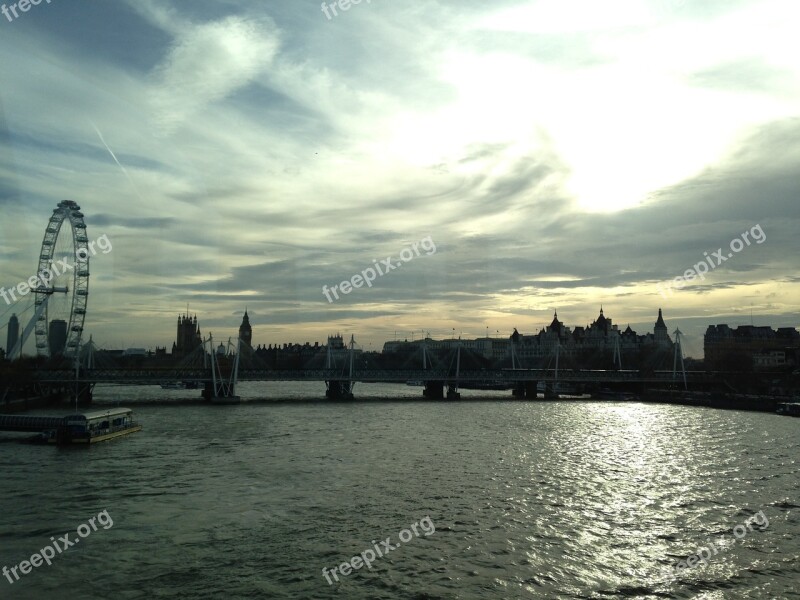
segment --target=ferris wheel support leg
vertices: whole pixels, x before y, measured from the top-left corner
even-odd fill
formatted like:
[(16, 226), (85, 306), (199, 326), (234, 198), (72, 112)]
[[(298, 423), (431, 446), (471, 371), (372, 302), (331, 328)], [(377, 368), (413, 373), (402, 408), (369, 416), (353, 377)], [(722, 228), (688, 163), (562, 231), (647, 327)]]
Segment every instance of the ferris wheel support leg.
[(9, 360), (13, 361), (17, 358), (21, 358), (21, 353), (25, 342), (28, 339), (36, 324), (46, 309), (47, 303), (49, 296), (47, 296), (37, 309), (29, 322), (24, 329), (17, 342), (11, 350), (9, 354)]

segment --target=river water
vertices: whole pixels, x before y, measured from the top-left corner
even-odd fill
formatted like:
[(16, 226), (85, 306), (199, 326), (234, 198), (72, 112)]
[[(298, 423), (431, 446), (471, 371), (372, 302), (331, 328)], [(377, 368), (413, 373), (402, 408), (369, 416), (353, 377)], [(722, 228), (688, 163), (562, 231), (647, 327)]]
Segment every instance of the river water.
[[(18, 570), (0, 578), (0, 599), (267, 598), (424, 599), (519, 598), (800, 598), (800, 420), (776, 415), (668, 405), (590, 401), (513, 401), (508, 392), (463, 392), (466, 402), (423, 402), (420, 388), (395, 385), (359, 385), (356, 402), (323, 402), (321, 384), (241, 384), (239, 393), (250, 402), (236, 406), (207, 406), (195, 401), (200, 392), (107, 386), (96, 388), (95, 407), (131, 405), (145, 428), (141, 432), (89, 448), (58, 448), (18, 443), (19, 435), (0, 433), (0, 565)], [(17, 565), (67, 534), (80, 542), (24, 575)]]

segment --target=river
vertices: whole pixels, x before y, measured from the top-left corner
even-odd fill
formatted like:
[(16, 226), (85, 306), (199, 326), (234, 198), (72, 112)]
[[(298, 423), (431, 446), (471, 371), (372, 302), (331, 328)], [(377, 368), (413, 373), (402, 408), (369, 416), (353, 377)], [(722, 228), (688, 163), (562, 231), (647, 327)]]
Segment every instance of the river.
[[(12, 599), (278, 598), (415, 599), (541, 598), (800, 598), (800, 419), (767, 414), (672, 405), (594, 401), (515, 401), (508, 392), (463, 391), (463, 402), (423, 401), (420, 388), (396, 385), (356, 385), (356, 402), (326, 402), (320, 383), (240, 384), (245, 403), (235, 406), (209, 406), (196, 401), (200, 391), (100, 386), (95, 392), (95, 408), (131, 405), (143, 431), (89, 448), (59, 448), (18, 443), (19, 435), (0, 433), (2, 477), (0, 565), (18, 570), (0, 579), (0, 597)], [(80, 541), (24, 575), (17, 565), (67, 535)]]

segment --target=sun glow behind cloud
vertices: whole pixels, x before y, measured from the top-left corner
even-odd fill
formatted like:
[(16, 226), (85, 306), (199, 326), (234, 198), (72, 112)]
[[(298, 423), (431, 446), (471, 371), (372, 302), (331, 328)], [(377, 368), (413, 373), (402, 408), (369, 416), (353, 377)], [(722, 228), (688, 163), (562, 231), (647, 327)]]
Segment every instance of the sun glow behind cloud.
[[(600, 62), (567, 70), (514, 56), (475, 54), (448, 60), (443, 76), (459, 90), (460, 103), (453, 112), (471, 115), (471, 120), (461, 119), (466, 130), (485, 139), (487, 129), (493, 136), (519, 139), (532, 124), (547, 131), (571, 171), (569, 187), (581, 209), (592, 211), (616, 211), (644, 202), (650, 193), (697, 174), (721, 159), (740, 133), (753, 125), (796, 113), (797, 96), (783, 100), (767, 96), (742, 95), (740, 91), (706, 90), (693, 87), (683, 76), (703, 62), (713, 64), (752, 52), (752, 47), (767, 48), (767, 57), (786, 65), (790, 22), (785, 13), (798, 13), (796, 6), (784, 2), (774, 3), (774, 11), (747, 10), (746, 14), (720, 18), (720, 22), (711, 25), (714, 31), (713, 44), (709, 44), (709, 26), (669, 20), (668, 2), (657, 3), (655, 13), (648, 13), (641, 2), (616, 3), (612, 6), (582, 2), (536, 2), (490, 14), (473, 26), (479, 30), (541, 34), (586, 32)], [(798, 71), (796, 62), (792, 67), (796, 79)]]

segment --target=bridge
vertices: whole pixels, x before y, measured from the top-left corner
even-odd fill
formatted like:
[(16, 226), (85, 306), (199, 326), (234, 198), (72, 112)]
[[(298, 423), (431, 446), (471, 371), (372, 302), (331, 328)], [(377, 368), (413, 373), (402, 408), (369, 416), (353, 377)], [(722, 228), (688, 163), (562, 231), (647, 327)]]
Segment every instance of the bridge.
[[(456, 373), (443, 370), (403, 369), (370, 369), (347, 371), (327, 368), (321, 369), (277, 370), (263, 369), (240, 369), (230, 391), (235, 391), (235, 383), (243, 381), (285, 382), (297, 381), (324, 382), (328, 385), (328, 396), (334, 398), (345, 397), (352, 393), (353, 383), (404, 383), (417, 380), (425, 385), (425, 398), (444, 398), (444, 387), (448, 389), (449, 397), (455, 398), (460, 386), (489, 385), (511, 389), (517, 397), (536, 397), (537, 385), (541, 382), (552, 392), (557, 384), (584, 384), (588, 386), (607, 386), (611, 384), (622, 384), (632, 386), (683, 384), (699, 387), (724, 379), (725, 373), (691, 371), (685, 372), (685, 382), (682, 375), (667, 371), (642, 372), (630, 370), (566, 370), (557, 372), (552, 369), (493, 369), (467, 370)], [(199, 368), (155, 368), (135, 369), (112, 368), (108, 369), (80, 369), (78, 373), (73, 370), (40, 370), (35, 373), (35, 380), (40, 384), (66, 387), (78, 383), (81, 387), (92, 386), (99, 383), (129, 385), (156, 385), (175, 382), (196, 383), (203, 386), (207, 392), (220, 392), (209, 369)]]
[[(386, 369), (374, 369), (344, 373), (338, 369), (258, 370), (241, 369), (238, 373), (238, 381), (325, 381), (345, 379), (365, 383), (404, 383), (410, 381), (437, 381), (447, 383), (504, 383), (531, 382), (634, 383), (662, 383), (683, 380), (668, 371), (658, 371), (644, 374), (637, 371), (583, 370), (563, 371), (556, 373), (551, 369), (502, 369), (496, 370), (462, 371), (457, 375), (442, 371)], [(154, 385), (171, 382), (191, 382), (204, 383), (213, 379), (208, 369), (81, 369), (77, 380), (84, 383), (108, 383), (134, 385)], [(39, 383), (70, 384), (76, 381), (75, 370), (41, 370), (36, 372), (35, 378)], [(717, 373), (698, 371), (686, 371), (687, 381), (704, 381)]]
[(89, 402), (95, 384), (141, 385), (192, 384), (203, 387), (202, 396), (209, 400), (222, 403), (237, 402), (236, 387), (239, 381), (288, 382), (294, 381), (325, 382), (327, 398), (352, 399), (354, 383), (397, 383), (418, 382), (424, 386), (423, 396), (432, 399), (460, 397), (459, 388), (510, 389), (517, 398), (536, 398), (541, 384), (546, 395), (552, 397), (566, 386), (583, 391), (612, 387), (629, 391), (643, 391), (649, 387), (679, 387), (698, 389), (713, 386), (724, 387), (725, 374), (682, 370), (643, 370), (558, 368), (558, 354), (553, 368), (522, 368), (512, 356), (511, 364), (481, 365), (467, 353), (463, 357), (460, 346), (449, 356), (433, 356), (423, 349), (421, 362), (411, 358), (405, 364), (385, 365), (354, 359), (354, 341), (337, 353), (327, 348), (324, 356), (314, 356), (312, 363), (289, 369), (268, 365), (237, 339), (223, 354), (215, 350), (211, 338), (176, 366), (151, 365), (125, 366), (109, 361), (99, 365), (90, 339), (88, 351), (71, 366), (64, 364), (36, 370), (32, 379), (40, 388), (64, 391), (74, 389)]

